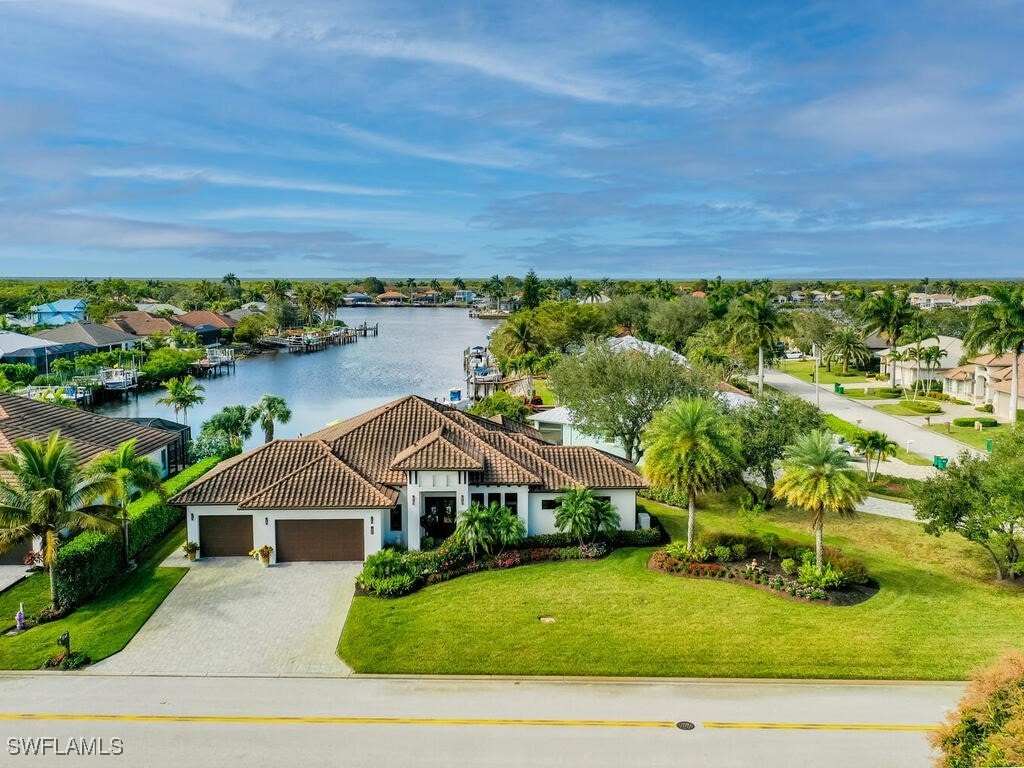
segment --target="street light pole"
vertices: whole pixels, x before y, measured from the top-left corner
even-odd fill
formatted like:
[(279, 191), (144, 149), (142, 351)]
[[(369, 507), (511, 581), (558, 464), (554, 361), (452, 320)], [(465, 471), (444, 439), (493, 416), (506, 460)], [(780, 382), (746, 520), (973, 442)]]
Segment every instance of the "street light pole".
[(816, 343), (812, 347), (812, 353), (814, 369), (814, 381), (816, 400), (816, 405), (820, 410), (820, 397), (819, 374), (819, 364)]

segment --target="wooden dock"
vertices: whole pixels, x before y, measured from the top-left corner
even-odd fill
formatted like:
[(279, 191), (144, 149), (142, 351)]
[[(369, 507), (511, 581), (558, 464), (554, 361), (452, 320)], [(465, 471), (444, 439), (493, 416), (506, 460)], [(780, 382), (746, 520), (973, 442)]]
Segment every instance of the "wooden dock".
[(365, 337), (371, 335), (375, 337), (378, 336), (379, 328), (379, 324), (377, 323), (370, 327), (365, 321), (362, 325), (351, 329), (357, 335)]
[[(353, 343), (357, 340), (357, 331), (344, 328), (334, 328), (327, 330), (312, 331), (302, 330), (288, 330), (285, 335), (265, 336), (259, 341), (260, 345), (269, 348), (284, 349), (290, 352), (314, 352), (323, 350), (330, 346)], [(377, 335), (375, 326), (372, 335)]]
[(198, 378), (212, 377), (225, 373), (234, 372), (236, 361), (233, 349), (209, 349), (205, 358), (190, 364), (189, 369), (190, 373)]

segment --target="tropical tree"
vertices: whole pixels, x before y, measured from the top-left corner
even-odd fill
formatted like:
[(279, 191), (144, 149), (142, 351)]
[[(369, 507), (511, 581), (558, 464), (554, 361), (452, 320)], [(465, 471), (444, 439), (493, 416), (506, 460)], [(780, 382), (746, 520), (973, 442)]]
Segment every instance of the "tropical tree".
[(237, 276), (233, 273), (228, 273), (221, 279), (230, 296), (238, 298), (241, 294), (241, 283)]
[(890, 353), (890, 387), (896, 388), (896, 367), (892, 363), (897, 343), (904, 329), (914, 317), (915, 311), (905, 293), (896, 293), (892, 288), (888, 288), (883, 293), (870, 296), (862, 306), (861, 315), (865, 333), (878, 333), (886, 339)]
[(769, 285), (767, 290), (763, 287), (755, 292), (739, 297), (733, 309), (733, 336), (736, 341), (756, 345), (758, 361), (758, 395), (763, 394), (764, 371), (764, 355), (765, 349), (773, 350), (781, 335), (791, 327), (791, 322), (774, 301)]
[(249, 415), (252, 421), (259, 424), (264, 433), (266, 444), (274, 440), (274, 431), (275, 423), (285, 424), (289, 422), (292, 416), (292, 412), (287, 406), (285, 399), (280, 396), (265, 393), (255, 405), (250, 408)]
[(688, 501), (687, 550), (692, 552), (694, 540), (697, 495), (722, 489), (738, 478), (743, 464), (741, 438), (735, 423), (725, 415), (714, 400), (703, 398), (675, 399), (657, 413), (643, 433), (642, 443), (645, 449), (644, 472), (654, 485), (671, 489), (686, 495)]
[(557, 529), (567, 533), (579, 541), (580, 546), (584, 546), (588, 538), (592, 543), (599, 532), (611, 533), (618, 529), (620, 524), (620, 516), (608, 501), (597, 497), (592, 488), (577, 486), (563, 489), (560, 496), (556, 498), (557, 504), (554, 521)]
[(243, 405), (230, 405), (222, 408), (222, 410), (210, 417), (202, 426), (202, 431), (211, 433), (222, 432), (228, 437), (230, 443), (240, 451), (244, 441), (252, 436), (253, 426), (257, 417), (254, 412)]
[(171, 406), (174, 411), (176, 420), (179, 412), (184, 413), (184, 423), (187, 424), (188, 409), (205, 402), (205, 398), (201, 393), (205, 391), (205, 387), (189, 374), (180, 379), (172, 378), (163, 384), (168, 393), (154, 402), (158, 404)]
[(1017, 422), (1019, 391), (1019, 358), (1024, 350), (1024, 288), (999, 285), (991, 290), (992, 302), (978, 306), (973, 313), (968, 331), (964, 339), (969, 354), (975, 354), (983, 349), (998, 356), (1008, 352), (1012, 357), (1011, 366), (1009, 419), (1012, 424)]
[(941, 364), (942, 358), (947, 357), (947, 352), (937, 345), (931, 345), (921, 350), (919, 360), (924, 363), (927, 374), (927, 379), (926, 390), (930, 391), (932, 382), (934, 381), (934, 372)]
[(850, 361), (860, 366), (865, 364), (871, 359), (871, 353), (859, 331), (851, 326), (842, 326), (835, 329), (827, 341), (824, 352), (827, 357), (841, 360), (843, 365), (842, 374), (848, 374)]
[(537, 353), (541, 351), (543, 342), (536, 331), (533, 319), (525, 313), (517, 313), (504, 322), (495, 332), (492, 339), (492, 349), (498, 357), (507, 359), (518, 357), (531, 352)]
[(116, 449), (97, 456), (87, 467), (89, 475), (110, 477), (112, 490), (107, 500), (118, 507), (121, 525), (124, 550), (124, 561), (126, 566), (130, 564), (128, 503), (137, 494), (153, 491), (162, 492), (161, 470), (152, 460), (136, 453), (137, 441), (132, 439), (120, 444)]
[(860, 430), (853, 437), (851, 443), (864, 453), (866, 464), (866, 479), (870, 482), (877, 476), (881, 462), (885, 461), (898, 450), (898, 445), (884, 432), (872, 430)]
[(500, 303), (505, 287), (504, 283), (499, 275), (495, 274), (487, 282), (484, 287), (493, 298), (495, 302), (495, 307), (496, 309), (500, 307)]
[(513, 513), (506, 507), (498, 507), (497, 502), (492, 502), (490, 508), (492, 512), (492, 527), (495, 543), (498, 547), (498, 555), (507, 547), (519, 545), (526, 536), (526, 528), (525, 521)]
[(291, 285), (289, 281), (278, 279), (273, 279), (263, 285), (263, 295), (266, 302), (284, 303), (288, 301)]
[(783, 475), (775, 484), (775, 495), (789, 504), (811, 513), (815, 540), (816, 566), (820, 573), (823, 566), (823, 531), (825, 514), (830, 513), (845, 517), (853, 514), (858, 503), (863, 500), (863, 492), (854, 472), (848, 467), (849, 455), (836, 444), (831, 433), (816, 429), (801, 436), (788, 448), (782, 465)]
[(18, 438), (14, 440), (16, 452), (0, 455), (0, 466), (6, 476), (0, 475), (0, 552), (29, 537), (41, 537), (43, 563), (49, 571), (51, 608), (58, 609), (55, 568), (61, 532), (85, 529), (116, 530), (118, 508), (103, 502), (116, 489), (113, 479), (107, 474), (86, 474), (79, 466), (77, 457), (69, 442), (61, 438), (58, 432), (53, 432), (46, 441)]
[(494, 543), (494, 538), (491, 509), (478, 502), (474, 502), (465, 510), (458, 514), (454, 536), (456, 540), (466, 546), (475, 562), (478, 551), (489, 552)]

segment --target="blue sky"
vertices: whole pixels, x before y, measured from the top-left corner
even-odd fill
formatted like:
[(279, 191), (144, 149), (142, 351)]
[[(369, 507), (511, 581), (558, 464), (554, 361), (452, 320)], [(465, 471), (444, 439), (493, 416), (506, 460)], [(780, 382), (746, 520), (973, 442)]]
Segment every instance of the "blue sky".
[(1024, 3), (1014, 0), (830, 3), (716, 2), (369, 2), (185, 0), (0, 1), (0, 275), (143, 276), (440, 276), (538, 273), (582, 277), (969, 277), (1024, 276), (1024, 56)]

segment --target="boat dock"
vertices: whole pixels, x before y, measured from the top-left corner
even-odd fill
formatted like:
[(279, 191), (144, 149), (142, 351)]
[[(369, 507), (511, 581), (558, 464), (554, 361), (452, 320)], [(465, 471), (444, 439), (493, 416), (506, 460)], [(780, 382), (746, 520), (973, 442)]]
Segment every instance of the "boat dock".
[(357, 326), (351, 329), (356, 335), (366, 337), (370, 335), (377, 337), (380, 325), (375, 323), (373, 326), (369, 326), (365, 321), (361, 326)]
[(504, 377), (499, 368), (495, 359), (488, 348), (481, 346), (474, 346), (464, 351), (464, 369), (466, 376), (467, 397), (472, 401), (476, 401), (493, 394), (503, 387)]
[(206, 357), (201, 360), (193, 362), (189, 367), (189, 372), (198, 378), (202, 378), (216, 376), (222, 373), (234, 372), (236, 363), (234, 350), (229, 348), (222, 349), (208, 349)]
[[(290, 352), (314, 352), (323, 350), (330, 346), (353, 343), (357, 340), (358, 329), (338, 328), (312, 331), (304, 330), (288, 330), (284, 336), (265, 336), (259, 342), (261, 346), (270, 348), (285, 349)], [(377, 325), (371, 328), (373, 335), (377, 336)]]

